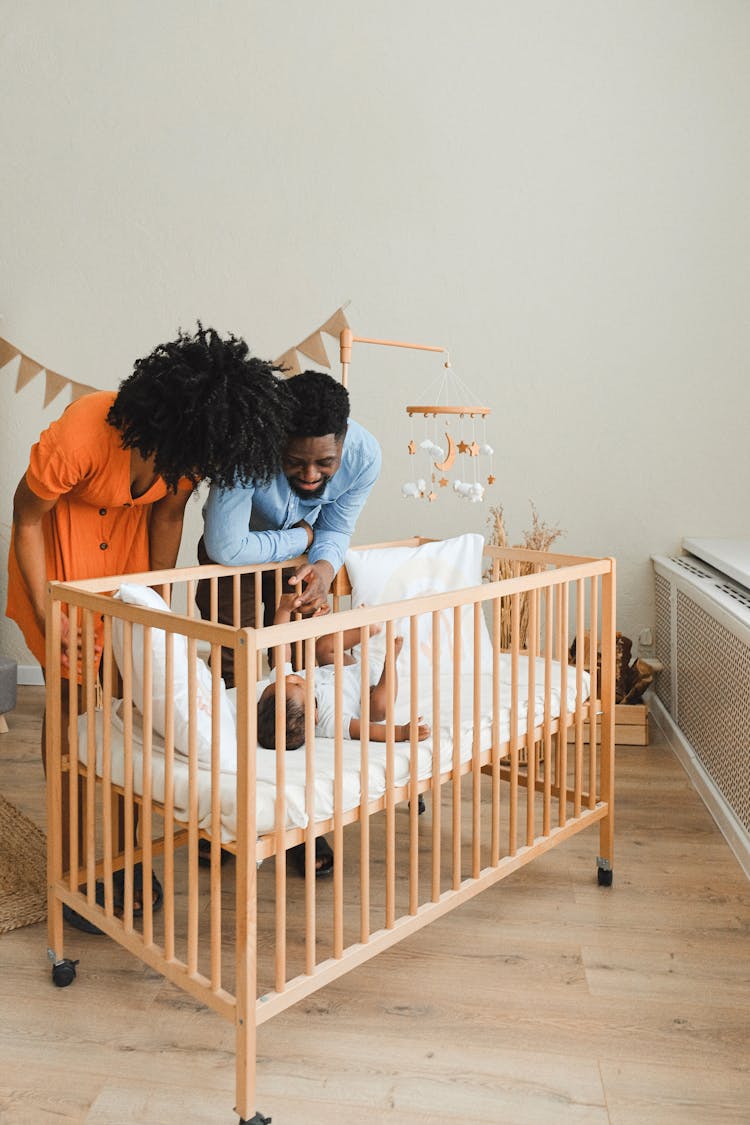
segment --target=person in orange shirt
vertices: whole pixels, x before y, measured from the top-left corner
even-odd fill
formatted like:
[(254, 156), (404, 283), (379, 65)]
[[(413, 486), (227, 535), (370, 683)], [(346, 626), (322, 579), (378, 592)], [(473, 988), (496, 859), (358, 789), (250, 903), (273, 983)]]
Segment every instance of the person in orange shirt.
[[(290, 412), (287, 390), (274, 365), (250, 356), (246, 341), (230, 335), (227, 339), (199, 324), (195, 334), (182, 333), (135, 363), (133, 374), (122, 382), (117, 392), (94, 392), (75, 401), (41, 435), (31, 451), (29, 465), (16, 490), (8, 568), (7, 615), (18, 623), (28, 646), (45, 669), (45, 593), (47, 580), (72, 580), (172, 568), (176, 563), (187, 501), (202, 478), (224, 487), (271, 480), (280, 470)], [(79, 645), (64, 617), (62, 627), (62, 666), (64, 676), (79, 665)], [(63, 824), (63, 867), (67, 867), (68, 826)], [(161, 902), (161, 887), (154, 886), (154, 901)], [(85, 921), (68, 910), (68, 921)], [(94, 641), (98, 656), (102, 640)], [(41, 753), (45, 757), (44, 728)]]

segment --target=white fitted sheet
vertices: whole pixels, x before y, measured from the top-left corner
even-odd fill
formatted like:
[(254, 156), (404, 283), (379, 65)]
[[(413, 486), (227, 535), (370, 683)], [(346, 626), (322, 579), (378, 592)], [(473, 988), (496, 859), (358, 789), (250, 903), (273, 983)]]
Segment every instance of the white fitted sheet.
[[(310, 815), (318, 822), (333, 816), (334, 768), (334, 740), (316, 739), (315, 754), (314, 809), (305, 808), (306, 761), (303, 748), (285, 754), (286, 827), (306, 827)], [(276, 809), (276, 753), (258, 746), (256, 757), (257, 782), (256, 787), (257, 832), (260, 836), (274, 830)], [(453, 759), (454, 723), (453, 714), (453, 674), (441, 677), (439, 734), (441, 771), (450, 769)], [(355, 808), (361, 801), (361, 747), (358, 741), (344, 741), (343, 812)], [(473, 738), (473, 674), (466, 674), (460, 682), (460, 757), (463, 762), (471, 759)], [(226, 843), (236, 838), (236, 773), (223, 771), (220, 777), (221, 838)], [(430, 777), (435, 726), (432, 714), (432, 685), (426, 678), (419, 685), (419, 711), (433, 727), (433, 736), (418, 745), (418, 779)], [(368, 798), (382, 797), (386, 787), (386, 745), (369, 743)], [(188, 820), (189, 768), (184, 756), (174, 753), (174, 814), (181, 820)], [(110, 733), (113, 784), (124, 784), (124, 727), (114, 701)], [(502, 655), (500, 670), (500, 740), (505, 743), (510, 736), (511, 676), (510, 656)], [(492, 676), (481, 675), (480, 751), (490, 748), (492, 725)], [(211, 830), (211, 771), (205, 767), (195, 770), (198, 782), (198, 827)], [(163, 801), (165, 768), (163, 739), (153, 734), (151, 780), (153, 800)], [(526, 733), (529, 661), (521, 657), (518, 672), (518, 735)], [(393, 757), (395, 786), (407, 784), (410, 774), (410, 743), (396, 743)], [(135, 792), (142, 794), (142, 744), (137, 712), (134, 713), (132, 754)], [(538, 658), (535, 665), (534, 726), (544, 721), (544, 659)], [(550, 718), (558, 718), (560, 710), (561, 665), (552, 661)], [(94, 712), (98, 775), (102, 773), (103, 712)], [(576, 669), (566, 666), (567, 710), (574, 711), (576, 704)], [(397, 723), (408, 718), (409, 685), (402, 683), (396, 710)], [(86, 715), (79, 717), (79, 760), (87, 762)], [(590, 684), (588, 673), (583, 673), (581, 703), (588, 699)], [(227, 692), (232, 705), (236, 693)]]

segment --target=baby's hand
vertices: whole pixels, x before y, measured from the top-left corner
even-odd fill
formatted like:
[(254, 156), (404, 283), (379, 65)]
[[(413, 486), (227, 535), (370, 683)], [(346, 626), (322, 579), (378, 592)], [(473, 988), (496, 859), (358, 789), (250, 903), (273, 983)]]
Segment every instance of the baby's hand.
[[(417, 740), (421, 742), (427, 739), (431, 733), (431, 728), (429, 724), (424, 721), (422, 716), (418, 716), (416, 724)], [(403, 725), (401, 729), (402, 733), (401, 741), (410, 741), (412, 729), (411, 722)]]
[(280, 610), (291, 613), (295, 612), (295, 603), (297, 596), (296, 592), (291, 592), (287, 593), (282, 593), (279, 601), (278, 608)]

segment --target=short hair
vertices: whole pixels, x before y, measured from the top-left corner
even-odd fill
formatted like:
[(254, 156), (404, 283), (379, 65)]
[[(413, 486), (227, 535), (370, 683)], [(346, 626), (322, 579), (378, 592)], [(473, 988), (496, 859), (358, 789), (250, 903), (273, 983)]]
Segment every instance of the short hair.
[(293, 411), (289, 432), (289, 437), (317, 437), (332, 434), (338, 439), (342, 439), (346, 432), (350, 409), (349, 395), (345, 387), (330, 375), (316, 370), (308, 370), (286, 380), (293, 402)]
[[(268, 749), (276, 749), (276, 698), (275, 689), (259, 701), (257, 708), (257, 739), (261, 746)], [(305, 707), (299, 701), (286, 697), (286, 750), (295, 750), (302, 746), (305, 740)]]
[(194, 335), (180, 331), (176, 340), (158, 346), (148, 355), (135, 361), (133, 374), (122, 382), (106, 421), (121, 433), (123, 448), (136, 448), (145, 459), (154, 455), (156, 471), (174, 491), (181, 477), (196, 483), (205, 478), (223, 487), (271, 480), (280, 470), (293, 404), (278, 366), (251, 356), (246, 341), (230, 334), (225, 340), (214, 329), (204, 329), (200, 322)]

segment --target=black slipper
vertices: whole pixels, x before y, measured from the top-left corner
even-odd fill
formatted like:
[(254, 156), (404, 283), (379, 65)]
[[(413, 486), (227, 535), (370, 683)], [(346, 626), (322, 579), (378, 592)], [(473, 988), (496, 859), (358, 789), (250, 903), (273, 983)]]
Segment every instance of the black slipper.
[[(143, 914), (143, 906), (137, 907), (134, 902), (140, 897), (142, 904), (143, 900), (143, 868), (140, 862), (133, 866), (133, 895), (134, 901), (133, 918), (141, 918)], [(125, 880), (124, 869), (113, 872), (113, 905), (115, 911), (124, 911)], [(154, 913), (161, 908), (163, 901), (163, 889), (155, 873), (152, 870), (152, 909)], [(97, 888), (97, 901), (103, 906), (104, 900), (104, 891), (103, 884), (98, 883)], [(100, 903), (99, 890), (100, 886), (102, 893)]]
[[(316, 878), (328, 876), (333, 872), (334, 854), (323, 835), (315, 838)], [(306, 869), (305, 848), (304, 842), (289, 849), (287, 853), (300, 876), (304, 878)]]
[[(76, 928), (84, 932), (95, 935), (101, 935), (105, 932), (85, 918), (67, 904), (63, 903), (62, 913), (64, 921)], [(101, 886), (103, 891), (103, 885), (98, 883), (97, 888)]]
[[(200, 838), (198, 846), (198, 864), (202, 867), (210, 867), (211, 861), (211, 843), (208, 839)], [(230, 860), (234, 853), (222, 848), (220, 852), (220, 862), (222, 866)]]
[[(95, 935), (100, 935), (105, 932), (85, 918), (67, 904), (63, 904), (63, 920), (79, 930)], [(124, 872), (121, 868), (113, 873), (113, 906), (115, 911), (124, 912), (124, 903), (125, 883)], [(152, 911), (157, 912), (163, 904), (163, 889), (155, 873), (152, 870)], [(133, 870), (133, 887), (134, 899), (140, 895), (142, 901), (143, 879), (142, 863), (136, 863)], [(103, 908), (105, 901), (104, 884), (98, 880), (95, 889), (95, 902)], [(143, 917), (143, 907), (133, 907), (133, 918)]]

